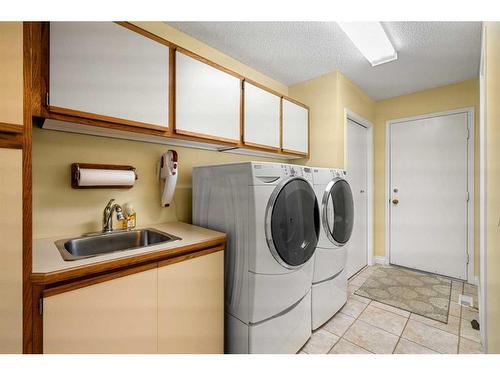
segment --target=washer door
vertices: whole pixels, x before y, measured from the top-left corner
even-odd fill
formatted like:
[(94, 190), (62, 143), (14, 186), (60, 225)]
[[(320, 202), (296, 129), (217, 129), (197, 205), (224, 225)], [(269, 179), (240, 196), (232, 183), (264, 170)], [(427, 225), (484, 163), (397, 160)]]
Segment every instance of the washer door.
[(314, 191), (309, 183), (301, 177), (295, 177), (279, 183), (270, 198), (266, 211), (266, 240), (275, 259), (284, 267), (292, 269), (299, 267), (308, 261), (314, 253), (319, 238), (320, 218), (318, 204)]
[(322, 203), (322, 226), (329, 240), (338, 247), (344, 246), (349, 240), (353, 231), (354, 215), (354, 206), (352, 192), (349, 184), (345, 179), (338, 177), (332, 180), (327, 186), (324, 193)]

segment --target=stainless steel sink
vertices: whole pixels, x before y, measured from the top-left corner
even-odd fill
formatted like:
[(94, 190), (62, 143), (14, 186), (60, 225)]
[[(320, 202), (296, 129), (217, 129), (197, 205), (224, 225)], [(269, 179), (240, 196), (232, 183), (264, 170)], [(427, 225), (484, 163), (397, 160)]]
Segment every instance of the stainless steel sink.
[(64, 260), (69, 261), (81, 259), (119, 251), (123, 251), (165, 243), (182, 239), (173, 235), (149, 228), (137, 230), (120, 230), (109, 232), (94, 233), (81, 236), (76, 238), (59, 240), (54, 243), (59, 250)]

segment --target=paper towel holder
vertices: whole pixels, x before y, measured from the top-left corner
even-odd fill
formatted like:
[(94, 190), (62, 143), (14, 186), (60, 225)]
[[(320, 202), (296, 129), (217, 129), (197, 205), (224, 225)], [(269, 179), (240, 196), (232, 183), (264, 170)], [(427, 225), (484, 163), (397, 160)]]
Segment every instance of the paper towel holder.
[(110, 185), (88, 186), (79, 186), (78, 182), (80, 175), (80, 169), (92, 169), (115, 170), (129, 170), (134, 172), (136, 181), (138, 179), (138, 175), (135, 167), (126, 165), (95, 164), (87, 163), (71, 163), (71, 187), (75, 189), (88, 189), (111, 188), (129, 189), (134, 185)]

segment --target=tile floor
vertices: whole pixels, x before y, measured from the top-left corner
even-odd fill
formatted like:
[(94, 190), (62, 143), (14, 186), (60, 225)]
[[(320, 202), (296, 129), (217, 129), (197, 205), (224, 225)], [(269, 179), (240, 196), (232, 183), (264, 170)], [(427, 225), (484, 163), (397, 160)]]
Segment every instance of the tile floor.
[(480, 339), (479, 331), (473, 330), (470, 324), (471, 319), (478, 319), (478, 310), (461, 306), (457, 303), (459, 294), (473, 295), (477, 307), (477, 290), (475, 286), (457, 281), (452, 281), (451, 305), (449, 310), (448, 323), (446, 324), (353, 294), (364, 282), (378, 265), (366, 267), (350, 280), (348, 286), (348, 300), (342, 309), (330, 320), (314, 332), (309, 340), (299, 352), (305, 354), (436, 354), (440, 353), (449, 354), (476, 354), (481, 353)]

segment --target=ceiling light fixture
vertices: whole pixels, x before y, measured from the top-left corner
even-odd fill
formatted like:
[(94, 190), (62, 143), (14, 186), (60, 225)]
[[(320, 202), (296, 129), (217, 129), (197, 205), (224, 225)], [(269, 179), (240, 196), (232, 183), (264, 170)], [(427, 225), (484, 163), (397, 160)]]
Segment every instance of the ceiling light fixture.
[(385, 63), (396, 60), (398, 58), (397, 53), (387, 36), (380, 22), (338, 22), (338, 24), (358, 49), (371, 64), (372, 66), (376, 66)]

